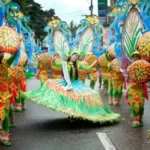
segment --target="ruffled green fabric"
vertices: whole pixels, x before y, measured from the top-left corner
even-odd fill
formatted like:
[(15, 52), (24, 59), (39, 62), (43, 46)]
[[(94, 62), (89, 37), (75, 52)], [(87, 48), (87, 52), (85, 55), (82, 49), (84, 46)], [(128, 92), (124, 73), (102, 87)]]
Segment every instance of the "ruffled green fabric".
[(25, 75), (27, 79), (30, 79), (36, 76), (31, 72), (29, 71), (24, 73), (26, 74)]
[[(64, 113), (70, 116), (75, 118), (79, 118), (84, 120), (88, 120), (94, 122), (105, 123), (110, 122), (112, 123), (118, 121), (120, 117), (120, 114), (116, 114), (114, 113), (105, 106), (102, 102), (98, 92), (95, 91), (91, 89), (78, 80), (72, 82), (73, 90), (74, 90), (71, 94), (69, 93), (71, 96), (69, 96), (67, 92), (71, 92), (63, 90), (63, 88), (66, 84), (65, 80), (64, 79), (60, 79), (58, 80), (49, 80), (40, 88), (32, 92), (24, 93), (23, 94), (25, 97), (37, 103), (56, 111)], [(60, 87), (61, 88), (57, 88), (57, 85)]]

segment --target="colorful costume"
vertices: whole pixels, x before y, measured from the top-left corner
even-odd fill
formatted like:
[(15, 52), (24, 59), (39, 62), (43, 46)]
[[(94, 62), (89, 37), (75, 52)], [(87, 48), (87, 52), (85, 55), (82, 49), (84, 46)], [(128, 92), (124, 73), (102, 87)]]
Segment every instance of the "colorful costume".
[(101, 76), (103, 83), (103, 90), (106, 94), (108, 91), (108, 68), (107, 67), (103, 68), (105, 67), (101, 68)]
[[(12, 103), (13, 97), (13, 92), (10, 90), (12, 89), (9, 81), (8, 73), (8, 69), (11, 65), (16, 57), (18, 48), (19, 48), (22, 40), (18, 33), (13, 29), (12, 28), (3, 26), (3, 27), (0, 28), (0, 36), (1, 34), (0, 43), (0, 82), (0, 140), (5, 146), (9, 146), (11, 145), (10, 140), (9, 130), (10, 116), (12, 115), (12, 111), (10, 114), (11, 109), (10, 108), (10, 103)], [(14, 53), (10, 58), (3, 63), (4, 55), (5, 51), (7, 53)]]
[(108, 104), (112, 105), (113, 103), (113, 90), (112, 77), (113, 71), (110, 66), (111, 62), (109, 62), (108, 65), (108, 89), (109, 99), (109, 103)]
[[(98, 74), (97, 69), (98, 71), (98, 65), (93, 66), (89, 71), (89, 74), (88, 74), (90, 81), (90, 86), (93, 90), (94, 89), (96, 82), (98, 78)], [(90, 66), (96, 59), (97, 61), (97, 57), (95, 56), (90, 52), (92, 54), (88, 54), (87, 58), (86, 59), (87, 62)]]
[(127, 95), (128, 103), (129, 104), (131, 109), (131, 113), (133, 117), (133, 123), (132, 127), (143, 126), (143, 122), (142, 120), (144, 112), (144, 101), (146, 97), (148, 99), (147, 91), (146, 89), (146, 85), (144, 84), (138, 84), (132, 81), (130, 81), (128, 87)]
[(16, 101), (16, 100), (19, 96), (18, 91), (17, 93), (17, 88), (15, 82), (15, 73), (13, 68), (9, 68), (8, 70), (9, 84), (9, 90), (11, 94), (10, 103), (11, 104), (10, 109), (9, 115), (10, 121), (10, 127), (15, 127), (16, 126), (14, 122), (14, 118), (12, 105), (15, 105)]
[[(92, 69), (93, 65), (86, 67), (75, 61), (75, 65), (71, 59), (67, 64), (66, 61), (67, 60), (66, 55), (75, 52), (76, 48), (79, 52), (78, 54), (82, 52), (86, 55), (88, 52), (99, 52), (97, 43), (99, 45), (100, 38), (94, 43), (94, 33), (96, 33), (95, 38), (100, 36), (98, 30), (92, 31), (96, 28), (101, 26), (98, 17), (94, 15), (89, 15), (87, 20), (92, 21), (92, 26), (88, 23), (87, 27), (84, 28), (87, 30), (81, 30), (80, 35), (81, 36), (77, 35), (77, 38), (75, 38), (74, 42), (70, 44), (70, 38), (68, 41), (68, 33), (64, 35), (61, 31), (61, 25), (50, 35), (54, 35), (54, 37), (51, 41), (54, 47), (52, 52), (58, 53), (63, 60), (63, 62), (53, 61), (52, 64), (57, 67), (63, 68), (63, 73), (64, 79), (50, 79), (38, 89), (32, 92), (26, 93), (21, 93), (29, 99), (56, 111), (68, 114), (70, 116), (75, 118), (79, 118), (85, 120), (89, 120), (89, 121), (102, 123), (119, 121), (120, 115), (112, 112), (104, 105), (100, 97), (98, 92), (95, 91), (88, 87), (79, 80), (78, 79), (78, 69), (84, 70), (84, 71), (88, 70), (92, 71), (91, 74), (93, 78), (91, 85), (93, 88), (97, 78), (97, 69), (94, 65), (93, 71)], [(89, 61), (87, 61), (89, 65), (97, 60), (96, 56), (92, 55), (92, 57), (89, 57)], [(96, 44), (96, 50), (94, 51), (93, 50)], [(96, 22), (94, 21), (96, 17)]]
[(20, 94), (20, 92), (26, 92), (26, 78), (24, 72), (21, 67), (18, 66), (14, 68), (15, 78), (16, 79), (14, 79), (17, 90), (17, 94), (15, 108), (16, 111), (21, 111), (26, 109), (25, 101), (24, 96), (23, 98)]
[[(52, 60), (51, 63), (50, 67), (52, 70), (52, 79), (59, 79), (63, 78), (62, 68), (61, 67), (57, 67), (52, 64)], [(59, 58), (58, 58), (54, 61), (61, 62), (63, 61)]]
[(38, 80), (39, 78), (42, 86), (48, 79), (49, 77), (48, 69), (50, 65), (51, 60), (50, 56), (46, 53), (43, 53), (45, 54), (41, 54), (39, 57), (39, 61), (38, 64), (39, 70), (36, 75), (36, 77)]
[(113, 70), (111, 72), (112, 84), (111, 82), (113, 91), (113, 94), (112, 92), (113, 98), (113, 105), (118, 105), (120, 104), (120, 100), (122, 96), (122, 92), (124, 80), (124, 78), (121, 71), (120, 72), (121, 66), (121, 62), (119, 60), (115, 59), (112, 61), (111, 62), (111, 68), (109, 68)]
[(7, 146), (11, 145), (10, 141), (9, 143), (10, 138), (9, 133), (9, 116), (10, 106), (10, 102), (12, 95), (11, 90), (10, 92), (9, 82), (8, 73), (8, 69), (12, 63), (14, 61), (15, 57), (13, 54), (7, 61), (7, 64), (0, 63), (0, 138), (1, 142), (2, 142)]
[[(77, 70), (76, 70), (72, 62), (66, 63), (61, 64), (63, 63), (54, 62), (55, 67), (56, 66), (63, 66), (64, 79), (60, 79), (54, 80), (55, 79), (50, 79), (40, 88), (32, 92), (28, 93), (24, 93), (24, 95), (33, 101), (34, 101), (51, 109), (60, 112), (65, 113), (72, 117), (90, 121), (95, 122), (104, 123), (109, 122), (113, 122), (118, 121), (118, 120), (120, 116), (119, 114), (115, 114), (108, 109), (103, 103), (100, 97), (98, 92), (95, 91), (88, 87), (79, 80), (78, 79), (75, 74)], [(78, 68), (84, 70), (89, 70), (92, 66), (86, 67), (80, 64), (78, 64)]]
[(108, 91), (108, 67), (109, 59), (108, 61), (107, 57), (105, 52), (103, 55), (99, 57), (98, 62), (99, 65), (101, 69), (100, 79), (102, 80), (101, 83), (103, 80), (103, 90), (106, 94)]
[(48, 69), (46, 68), (42, 68), (44, 69), (41, 69), (37, 72), (36, 77), (36, 78), (40, 80), (42, 86), (46, 81), (47, 81), (49, 77), (48, 73)]
[(113, 95), (113, 105), (119, 105), (120, 104), (120, 100), (122, 97), (122, 92), (124, 80), (123, 76), (121, 72), (120, 73), (114, 72), (113, 74), (112, 81)]
[[(136, 60), (127, 68), (129, 69), (127, 69), (130, 80), (129, 79), (128, 89), (126, 97), (128, 100), (128, 104), (129, 104), (131, 108), (131, 112), (133, 117), (133, 122), (132, 127), (136, 127), (143, 126), (143, 122), (142, 120), (144, 112), (144, 103), (145, 97), (148, 101), (148, 96), (147, 87), (145, 83), (150, 80), (150, 64), (147, 62), (143, 60)], [(135, 53), (136, 55), (139, 53)]]
[(12, 79), (16, 86), (17, 93), (15, 106), (15, 110), (17, 111), (21, 111), (26, 109), (25, 99), (22, 97), (21, 97), (20, 93), (21, 91), (25, 92), (26, 90), (26, 68), (25, 68), (27, 64), (28, 60), (27, 55), (24, 53), (22, 53), (21, 57), (20, 57), (18, 66), (12, 69), (13, 71), (13, 76), (12, 78), (14, 79)]
[(19, 57), (19, 62), (17, 66), (21, 67), (24, 72), (24, 73), (26, 77), (26, 79), (29, 79), (34, 76), (30, 71), (27, 71), (26, 65), (27, 67), (28, 60), (27, 56), (25, 52), (22, 52), (21, 55), (20, 59)]
[(108, 52), (106, 53), (106, 57), (108, 60), (109, 61), (108, 66), (108, 73), (109, 71), (108, 76), (108, 81), (109, 95), (109, 104), (112, 104), (113, 102), (113, 85), (112, 78), (113, 70), (111, 70), (111, 63), (113, 60), (114, 58), (115, 60), (115, 56), (114, 45), (116, 44), (114, 44), (110, 45), (110, 47), (108, 48)]
[[(84, 84), (85, 82), (85, 80), (88, 74), (88, 71), (80, 69), (78, 70), (79, 74), (79, 78)], [(87, 67), (88, 65), (88, 64), (84, 59), (83, 61), (79, 61), (79, 64), (83, 65)]]
[(93, 67), (90, 71), (89, 76), (90, 82), (90, 86), (93, 90), (94, 89), (96, 82), (98, 78), (97, 67)]

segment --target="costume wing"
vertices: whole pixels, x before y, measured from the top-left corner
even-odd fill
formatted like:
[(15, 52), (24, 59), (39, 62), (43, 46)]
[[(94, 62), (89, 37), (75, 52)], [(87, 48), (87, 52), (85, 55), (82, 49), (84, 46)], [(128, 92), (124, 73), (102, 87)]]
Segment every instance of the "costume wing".
[(144, 27), (139, 13), (138, 10), (134, 9), (131, 9), (125, 22), (124, 25), (122, 33), (122, 45), (124, 53), (129, 60), (131, 60), (131, 55), (135, 50), (136, 52), (137, 44), (139, 39), (142, 34), (142, 31), (144, 31)]
[(82, 35), (79, 39), (78, 47), (80, 51), (80, 53), (82, 53), (86, 54), (88, 52), (92, 52), (93, 51), (94, 39), (94, 33), (92, 27), (91, 27), (87, 28), (87, 29)]
[(60, 57), (64, 60), (66, 60), (66, 55), (70, 52), (70, 48), (69, 43), (68, 41), (62, 33), (63, 32), (61, 32), (58, 30), (57, 29), (54, 33), (54, 37), (53, 40), (55, 53), (59, 53)]

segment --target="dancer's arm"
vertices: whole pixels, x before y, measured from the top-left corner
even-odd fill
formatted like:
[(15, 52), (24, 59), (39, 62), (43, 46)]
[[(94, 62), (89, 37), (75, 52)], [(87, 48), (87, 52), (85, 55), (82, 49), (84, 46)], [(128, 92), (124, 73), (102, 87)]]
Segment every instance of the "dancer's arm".
[(86, 71), (91, 69), (97, 62), (97, 60), (93, 62), (90, 66), (86, 66), (81, 64), (79, 64), (79, 69)]
[(52, 65), (53, 65), (57, 67), (62, 68), (62, 62), (58, 62), (54, 60), (52, 61)]

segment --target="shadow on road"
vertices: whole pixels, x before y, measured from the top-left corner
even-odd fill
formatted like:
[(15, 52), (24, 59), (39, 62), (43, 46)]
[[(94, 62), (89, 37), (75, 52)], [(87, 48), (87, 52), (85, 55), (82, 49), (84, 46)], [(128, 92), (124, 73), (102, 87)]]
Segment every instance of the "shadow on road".
[[(105, 128), (108, 127), (112, 126), (112, 123), (103, 124), (88, 122), (90, 121), (74, 120), (76, 119), (72, 120), (71, 118), (71, 120), (67, 118), (57, 118), (59, 119), (54, 119), (43, 121), (38, 123), (38, 126), (36, 121), (36, 123), (35, 123), (37, 126), (38, 130), (55, 130), (59, 131), (63, 130), (62, 131), (66, 130), (69, 131), (76, 130), (80, 132), (79, 130), (81, 129), (82, 130), (81, 133), (84, 130), (88, 130), (89, 128), (89, 130), (102, 127), (106, 126), (105, 127)], [(116, 124), (118, 123), (113, 123)], [(34, 127), (34, 124), (33, 125)]]

